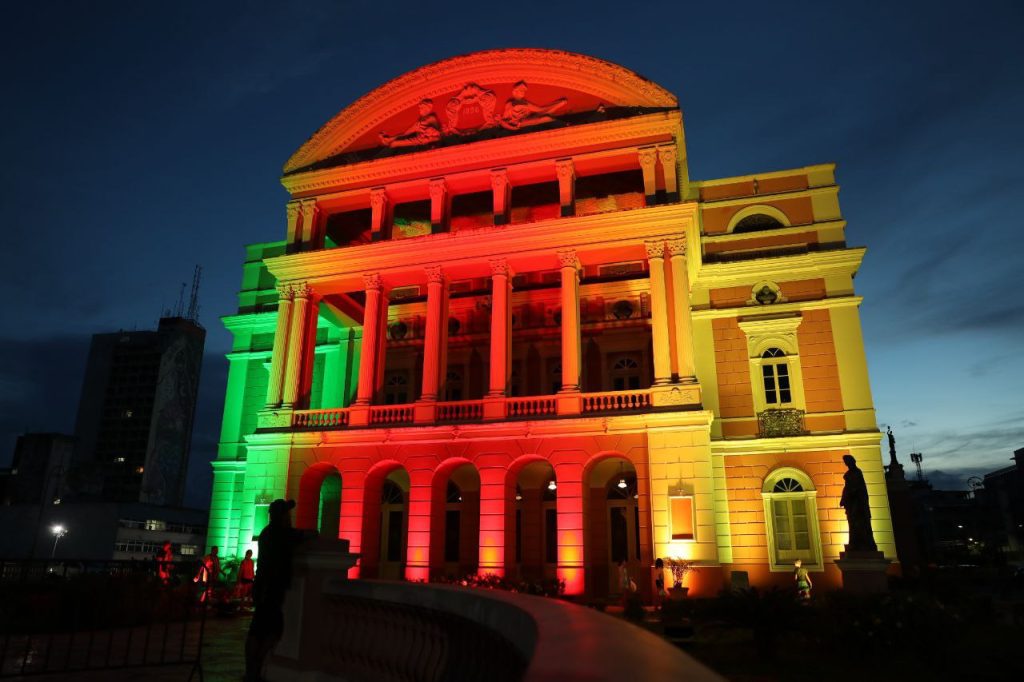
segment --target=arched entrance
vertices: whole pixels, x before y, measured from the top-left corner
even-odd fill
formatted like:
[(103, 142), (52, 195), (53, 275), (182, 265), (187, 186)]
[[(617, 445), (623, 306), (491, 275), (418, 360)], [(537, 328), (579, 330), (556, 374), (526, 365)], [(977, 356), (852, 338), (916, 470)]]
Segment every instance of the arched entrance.
[(408, 512), (410, 481), (408, 472), (395, 461), (381, 462), (367, 474), (364, 497), (362, 543), (359, 576), (365, 578), (401, 579), (404, 574), (407, 552)]
[(594, 464), (586, 475), (584, 491), (588, 522), (586, 552), (587, 583), (590, 593), (596, 596), (619, 595), (623, 590), (619, 567), (620, 562), (624, 562), (630, 579), (642, 590), (646, 587), (650, 561), (644, 554), (643, 547), (650, 545), (644, 540), (650, 531), (641, 525), (641, 510), (636, 469), (630, 461), (622, 457), (609, 457)]
[(521, 580), (529, 582), (553, 579), (557, 576), (558, 548), (557, 497), (557, 482), (554, 469), (548, 461), (536, 460), (509, 472), (514, 481), (514, 498), (511, 506), (514, 519), (511, 528), (512, 535), (509, 539), (511, 573)]
[(340, 473), (332, 464), (320, 462), (309, 467), (300, 480), (299, 497), (296, 514), (296, 527), (304, 529), (316, 530), (324, 537), (335, 538), (339, 536), (342, 482)]
[(455, 461), (443, 464), (435, 474), (432, 488), (430, 565), (432, 576), (454, 578), (477, 572), (479, 556), (480, 510), (480, 477), (475, 467), (471, 463)]

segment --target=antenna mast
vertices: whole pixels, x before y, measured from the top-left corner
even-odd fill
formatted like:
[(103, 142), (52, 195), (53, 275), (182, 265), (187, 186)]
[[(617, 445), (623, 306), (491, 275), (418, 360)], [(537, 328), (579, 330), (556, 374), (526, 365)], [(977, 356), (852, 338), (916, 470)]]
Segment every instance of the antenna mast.
[(197, 264), (194, 270), (190, 299), (187, 317), (192, 322), (198, 323), (199, 303), (199, 288), (202, 270), (201, 266)]

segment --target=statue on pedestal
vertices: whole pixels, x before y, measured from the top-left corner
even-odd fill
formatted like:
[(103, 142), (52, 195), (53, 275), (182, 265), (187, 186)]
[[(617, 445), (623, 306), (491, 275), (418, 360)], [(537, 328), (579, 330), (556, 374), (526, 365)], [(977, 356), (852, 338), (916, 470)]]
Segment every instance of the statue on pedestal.
[(849, 470), (844, 474), (844, 485), (840, 505), (845, 511), (848, 523), (849, 535), (848, 551), (877, 551), (877, 546), (873, 538), (868, 493), (862, 470), (857, 467), (855, 458), (848, 454), (843, 456), (843, 460)]

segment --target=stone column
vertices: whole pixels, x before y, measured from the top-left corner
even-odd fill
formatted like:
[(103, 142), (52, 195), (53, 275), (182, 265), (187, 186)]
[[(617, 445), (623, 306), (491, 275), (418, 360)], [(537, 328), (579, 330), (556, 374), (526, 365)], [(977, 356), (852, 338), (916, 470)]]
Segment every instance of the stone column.
[(638, 153), (639, 162), (643, 175), (644, 189), (647, 205), (654, 205), (656, 196), (656, 173), (657, 153), (654, 148), (639, 148)]
[(431, 233), (437, 233), (449, 231), (449, 220), (450, 198), (446, 182), (444, 178), (434, 178), (429, 181), (429, 192), (431, 204)]
[(580, 360), (581, 352), (579, 298), (579, 261), (575, 250), (564, 250), (558, 252), (561, 268), (561, 320), (562, 384), (561, 393), (578, 393), (580, 389)]
[(301, 201), (302, 219), (301, 236), (301, 251), (314, 250), (322, 248), (322, 243), (319, 237), (317, 221), (320, 213), (316, 199), (310, 199)]
[(503, 168), (491, 170), (491, 179), (493, 194), (493, 217), (495, 225), (503, 225), (509, 223), (509, 212), (511, 200), (511, 185), (508, 178), (507, 170)]
[(390, 238), (391, 224), (389, 199), (385, 188), (382, 187), (372, 188), (370, 194), (371, 218), (372, 233), (371, 236), (372, 241), (378, 241)]
[(308, 313), (313, 293), (310, 287), (304, 283), (294, 287), (294, 301), (289, 330), (289, 340), (286, 357), (285, 376), (282, 398), (282, 406), (289, 407), (294, 407), (298, 399), (304, 366), (303, 359), (309, 343), (315, 343), (315, 339), (308, 338)]
[(668, 240), (667, 244), (670, 255), (673, 301), (673, 328), (675, 339), (674, 345), (676, 373), (682, 382), (695, 376), (688, 275), (686, 257), (686, 239), (681, 237)]
[(674, 146), (670, 145), (657, 147), (657, 156), (662, 168), (665, 185), (666, 197), (667, 201), (678, 201), (679, 197), (679, 192), (676, 168), (676, 150)]
[(560, 216), (565, 217), (575, 215), (575, 174), (574, 165), (572, 159), (560, 159), (555, 161), (556, 167), (556, 173), (559, 185), (560, 207)]
[(438, 400), (441, 377), (445, 369), (443, 360), (444, 356), (445, 328), (447, 321), (447, 301), (446, 280), (440, 266), (431, 266), (426, 268), (427, 276), (427, 312), (424, 345), (421, 403), (415, 409), (417, 423), (429, 423), (434, 421), (434, 403)]
[(652, 317), (652, 340), (654, 359), (654, 386), (671, 384), (671, 359), (668, 312), (664, 260), (664, 241), (651, 241), (645, 243), (649, 263), (650, 281), (650, 293)]
[(289, 249), (295, 249), (301, 242), (301, 227), (300, 223), (301, 209), (301, 202), (297, 201), (289, 201), (286, 206), (287, 224), (286, 247)]
[(368, 274), (363, 276), (365, 289), (365, 300), (363, 326), (363, 333), (356, 400), (355, 405), (368, 406), (372, 401), (375, 384), (378, 355), (382, 347), (383, 333), (381, 321), (381, 308), (388, 305), (383, 293), (383, 283), (379, 274)]
[(505, 397), (510, 375), (510, 341), (511, 327), (510, 304), (511, 275), (507, 261), (503, 257), (489, 260), (492, 273), (492, 288), (490, 342), (490, 365), (488, 398)]
[(285, 357), (288, 352), (288, 334), (290, 327), (291, 311), (294, 292), (290, 285), (278, 285), (279, 301), (277, 315), (277, 322), (272, 353), (266, 403), (267, 407), (275, 407), (280, 405), (282, 400), (282, 388), (284, 380)]

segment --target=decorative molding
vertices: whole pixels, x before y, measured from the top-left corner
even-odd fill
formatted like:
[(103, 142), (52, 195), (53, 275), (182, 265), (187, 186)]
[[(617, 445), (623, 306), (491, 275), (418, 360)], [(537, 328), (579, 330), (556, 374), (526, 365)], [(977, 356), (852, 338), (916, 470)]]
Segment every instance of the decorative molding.
[(492, 276), (497, 276), (509, 278), (512, 274), (507, 259), (503, 258), (491, 258), (487, 260), (492, 274)]
[(667, 145), (663, 146), (658, 146), (656, 149), (658, 158), (663, 165), (667, 165), (675, 163), (676, 159), (676, 148), (672, 145)]
[(373, 290), (380, 291), (383, 289), (383, 277), (378, 273), (367, 273), (362, 275), (364, 287), (367, 291)]
[(387, 189), (383, 187), (376, 187), (371, 189), (370, 194), (371, 209), (378, 211), (384, 208), (388, 201)]
[(795, 356), (799, 354), (799, 348), (797, 338), (797, 329), (801, 323), (803, 318), (797, 314), (781, 317), (755, 318), (742, 318), (738, 321), (738, 325), (747, 337), (748, 356), (752, 361), (759, 360), (763, 352), (769, 347), (779, 347), (789, 356)]
[(293, 200), (286, 203), (286, 213), (289, 224), (293, 224), (296, 220), (301, 210), (301, 201)]
[(504, 191), (509, 184), (508, 173), (506, 168), (497, 168), (491, 170), (490, 175), (491, 185), (494, 192), (499, 193)]
[(580, 262), (575, 249), (566, 249), (557, 251), (557, 254), (561, 268), (573, 268), (578, 270), (580, 266)]
[(657, 161), (657, 152), (653, 147), (638, 148), (638, 157), (639, 163), (642, 168), (653, 170)]
[(291, 284), (279, 283), (276, 287), (280, 300), (293, 300), (296, 292)]
[(443, 284), (445, 280), (442, 266), (436, 265), (432, 266), (427, 266), (425, 269), (428, 284)]
[(665, 244), (665, 240), (658, 240), (654, 241), (645, 241), (644, 244), (648, 259), (662, 259), (664, 256)]
[(294, 293), (294, 297), (297, 299), (308, 299), (313, 297), (315, 292), (311, 286), (306, 282), (300, 282), (298, 283), (293, 283), (292, 286)]
[(805, 411), (798, 409), (768, 409), (758, 413), (759, 438), (768, 438), (800, 436), (805, 435), (804, 421)]
[(444, 199), (448, 191), (448, 187), (445, 178), (434, 178), (429, 181), (429, 194), (432, 201), (438, 201)]
[[(473, 82), (467, 82), (457, 95), (449, 100), (446, 106), (447, 119), (442, 131), (447, 135), (470, 135), (485, 129), (494, 128), (497, 124), (494, 114), (496, 103), (496, 97), (493, 91), (482, 87)], [(478, 111), (481, 119), (479, 123), (471, 124), (467, 121), (460, 121), (463, 107), (468, 107)]]
[(464, 84), (485, 78), (494, 83), (511, 83), (526, 77), (535, 83), (590, 93), (600, 100), (622, 105), (667, 108), (678, 108), (678, 101), (671, 93), (625, 68), (593, 57), (553, 50), (531, 49), (503, 49), (483, 51), (449, 59), (410, 71), (375, 89), (344, 109), (321, 128), (288, 160), (283, 171), (287, 173), (345, 151), (355, 140), (379, 128), (396, 114), (406, 110), (425, 97), (437, 97), (458, 88), (458, 83)]
[(567, 159), (559, 159), (555, 161), (556, 176), (561, 181), (569, 181), (575, 179), (575, 168), (573, 159), (569, 158)]
[(683, 237), (679, 237), (666, 240), (667, 248), (671, 257), (680, 256), (685, 257), (687, 253), (687, 240)]

